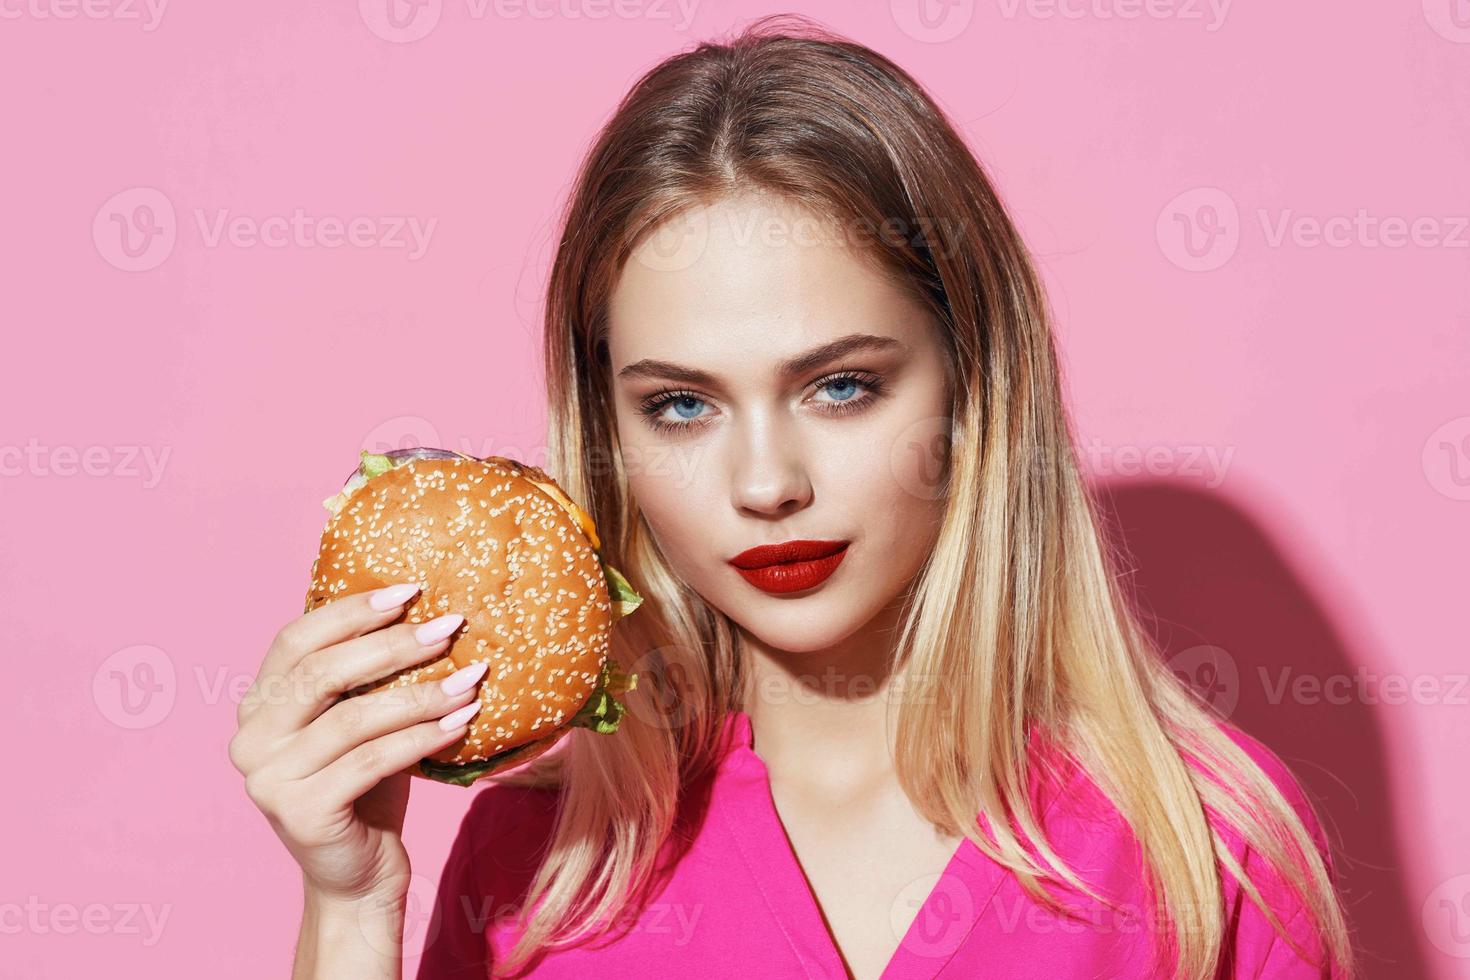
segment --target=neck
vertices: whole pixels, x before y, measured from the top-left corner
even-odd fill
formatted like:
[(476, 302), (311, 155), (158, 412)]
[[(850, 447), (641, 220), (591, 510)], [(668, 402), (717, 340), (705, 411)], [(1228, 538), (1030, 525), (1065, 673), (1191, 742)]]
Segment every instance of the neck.
[(754, 748), (775, 781), (789, 780), (836, 794), (851, 793), (893, 776), (891, 723), (896, 719), (896, 697), (891, 694), (892, 665), (903, 604), (899, 597), (851, 637), (819, 650), (794, 652), (775, 648), (742, 631), (741, 643), (748, 681), (745, 709), (751, 721)]

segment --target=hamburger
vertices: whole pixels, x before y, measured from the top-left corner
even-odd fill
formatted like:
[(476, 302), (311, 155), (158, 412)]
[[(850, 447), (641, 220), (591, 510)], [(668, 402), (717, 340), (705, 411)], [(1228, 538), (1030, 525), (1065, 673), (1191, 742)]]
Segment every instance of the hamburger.
[(330, 513), (312, 570), (305, 611), (346, 596), (401, 582), (418, 582), (421, 591), (405, 608), (405, 622), (418, 623), (452, 612), (466, 617), (443, 656), (346, 692), (342, 698), (444, 678), (461, 667), (484, 661), (490, 664), (476, 691), (481, 707), (463, 738), (404, 770), (410, 774), (461, 786), (527, 762), (549, 750), (575, 727), (609, 735), (617, 730), (625, 708), (616, 698), (635, 686), (636, 676), (620, 672), (608, 655), (613, 623), (634, 611), (643, 600), (618, 571), (603, 562), (594, 522), (543, 470), (505, 457), (479, 458), (450, 450), (417, 448), (379, 453), (364, 452), (342, 490), (322, 502)]

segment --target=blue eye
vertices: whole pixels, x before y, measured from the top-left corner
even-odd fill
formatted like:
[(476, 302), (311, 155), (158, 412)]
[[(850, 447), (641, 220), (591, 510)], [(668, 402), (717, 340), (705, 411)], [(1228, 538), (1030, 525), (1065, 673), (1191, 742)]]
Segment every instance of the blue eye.
[[(863, 410), (886, 394), (886, 386), (878, 376), (863, 372), (844, 372), (829, 376), (815, 383), (817, 393), (825, 393), (833, 397), (814, 401), (819, 411), (828, 415), (836, 415)], [(709, 423), (702, 410), (708, 402), (689, 391), (663, 391), (644, 399), (638, 409), (655, 431), (671, 432), (699, 428)], [(682, 422), (664, 416), (664, 410), (672, 406)]]
[(694, 402), (695, 406), (690, 410), (697, 413), (698, 405), (703, 404), (699, 399), (688, 396), (681, 396), (672, 402), (676, 412), (686, 419), (695, 417), (694, 414), (686, 414), (685, 409), (687, 407), (686, 403)]

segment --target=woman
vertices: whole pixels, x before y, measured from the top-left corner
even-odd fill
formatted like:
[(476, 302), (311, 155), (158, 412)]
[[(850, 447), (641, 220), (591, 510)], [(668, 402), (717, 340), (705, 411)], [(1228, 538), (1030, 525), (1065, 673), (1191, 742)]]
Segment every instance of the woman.
[[(1211, 715), (1163, 665), (1121, 596), (1072, 448), (1043, 293), (1018, 234), (978, 164), (917, 82), (874, 51), (779, 17), (656, 66), (624, 100), (581, 168), (551, 276), (546, 323), (551, 473), (592, 512), (612, 562), (638, 584), (646, 605), (614, 631), (617, 660), (641, 676), (620, 733), (580, 738), (476, 794), (443, 874), (418, 976), (740, 975), (884, 978), (929, 976), (1346, 977), (1352, 954), (1320, 824), (1292, 776), (1263, 746)], [(307, 698), (246, 700), (230, 755), (303, 870), (307, 894), (296, 976), (397, 976), (409, 861), (399, 838), (408, 789), (399, 769), (463, 736), (471, 695), (427, 688), (417, 700), (328, 709), (336, 692), (442, 653), (444, 641), (393, 621), (412, 588), (338, 600), (287, 625), (267, 655), (260, 677)]]

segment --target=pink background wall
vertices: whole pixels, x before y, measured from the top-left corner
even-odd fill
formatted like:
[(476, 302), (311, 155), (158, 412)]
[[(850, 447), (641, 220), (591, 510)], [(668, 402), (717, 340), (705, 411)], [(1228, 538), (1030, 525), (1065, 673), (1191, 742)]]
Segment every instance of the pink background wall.
[[(384, 2), (210, 4), (20, 0), (0, 5), (5, 385), (0, 386), (0, 624), (12, 673), (0, 730), (9, 772), (0, 849), (0, 975), (285, 976), (297, 924), (299, 877), (225, 759), (236, 703), (276, 628), (299, 613), (324, 514), (318, 500), (339, 488), (360, 447), (413, 441), (540, 461), (539, 309), (556, 214), (583, 148), (637, 74), (664, 56), (774, 9), (746, 2), (429, 0), (392, 21)], [(1140, 564), (1137, 580), (1177, 663), (1290, 761), (1329, 813), (1374, 977), (1470, 977), (1470, 694), (1464, 625), (1470, 531), (1470, 127), (1470, 13), (1463, 0), (1389, 4), (960, 0), (921, 20), (915, 0), (792, 5), (897, 59), (936, 93), (995, 177), (1043, 265), (1055, 306), (1079, 429)], [(420, 782), (408, 820), (418, 899), (427, 899), (469, 794)], [(411, 948), (423, 942), (426, 907), (409, 924)]]

